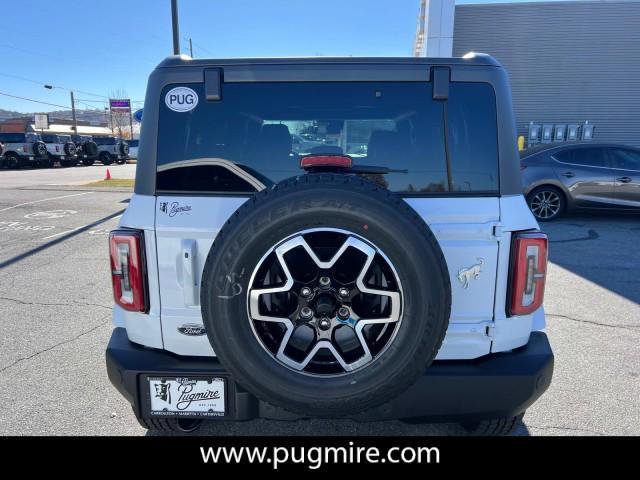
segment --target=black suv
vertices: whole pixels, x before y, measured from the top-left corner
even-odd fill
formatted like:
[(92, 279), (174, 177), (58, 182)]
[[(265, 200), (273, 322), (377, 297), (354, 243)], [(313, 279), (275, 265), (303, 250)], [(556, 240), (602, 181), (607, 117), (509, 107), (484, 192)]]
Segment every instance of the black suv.
[(84, 165), (88, 166), (93, 165), (98, 157), (98, 147), (91, 135), (73, 135), (72, 140), (76, 146), (76, 153), (78, 158)]

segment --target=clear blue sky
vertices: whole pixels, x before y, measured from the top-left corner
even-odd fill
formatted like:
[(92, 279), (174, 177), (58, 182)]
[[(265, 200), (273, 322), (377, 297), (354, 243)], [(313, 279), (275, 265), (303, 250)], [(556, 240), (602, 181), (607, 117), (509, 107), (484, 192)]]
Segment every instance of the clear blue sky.
[[(69, 105), (69, 92), (61, 88), (46, 90), (41, 83), (75, 89), (80, 108), (92, 105), (102, 108), (103, 98), (89, 93), (107, 97), (118, 90), (125, 91), (132, 100), (143, 100), (147, 76), (157, 63), (172, 52), (171, 33), (170, 0), (115, 0), (103, 1), (69, 0), (6, 0), (2, 9), (2, 33), (0, 40), (0, 92), (31, 98), (65, 106)], [(188, 43), (185, 38), (192, 37), (194, 44), (194, 57), (215, 57), (347, 55), (360, 56), (410, 56), (420, 0), (180, 0), (180, 30), (183, 52), (187, 53)], [(25, 112), (59, 110), (59, 107), (42, 105), (0, 95), (0, 108)], [(478, 0), (460, 0), (456, 3), (491, 3)]]

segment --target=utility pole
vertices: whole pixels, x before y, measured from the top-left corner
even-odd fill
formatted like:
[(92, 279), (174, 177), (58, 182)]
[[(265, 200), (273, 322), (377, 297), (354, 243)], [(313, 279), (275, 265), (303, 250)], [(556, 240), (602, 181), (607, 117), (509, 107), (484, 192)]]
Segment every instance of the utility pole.
[(193, 58), (192, 40), (190, 37), (189, 39), (189, 43), (190, 57)]
[(173, 55), (179, 55), (180, 53), (179, 29), (178, 22), (178, 11), (177, 0), (171, 0), (172, 21), (173, 41)]
[(70, 95), (72, 111), (72, 116), (74, 135), (78, 135), (77, 123), (75, 105), (74, 96), (74, 92), (70, 90)]

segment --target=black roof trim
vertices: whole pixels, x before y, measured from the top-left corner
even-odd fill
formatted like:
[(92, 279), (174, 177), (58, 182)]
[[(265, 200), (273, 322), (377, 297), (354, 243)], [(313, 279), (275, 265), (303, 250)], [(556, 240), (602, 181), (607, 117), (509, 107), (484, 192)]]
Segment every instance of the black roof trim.
[(193, 59), (186, 55), (176, 55), (167, 57), (155, 68), (192, 67), (200, 67), (244, 65), (299, 65), (304, 64), (327, 65), (362, 64), (385, 65), (460, 65), (501, 67), (500, 63), (490, 55), (482, 53), (470, 52), (463, 57), (449, 58), (425, 57), (292, 57), (270, 58), (239, 58), (217, 59)]

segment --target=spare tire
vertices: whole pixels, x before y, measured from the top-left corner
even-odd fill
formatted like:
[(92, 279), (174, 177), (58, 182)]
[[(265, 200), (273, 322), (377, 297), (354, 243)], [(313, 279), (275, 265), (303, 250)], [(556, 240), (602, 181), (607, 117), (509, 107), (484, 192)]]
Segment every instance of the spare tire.
[(93, 141), (88, 141), (83, 144), (83, 146), (84, 154), (88, 156), (89, 157), (96, 157), (98, 154), (98, 148), (97, 144)]
[(122, 142), (120, 145), (120, 151), (121, 155), (128, 155), (129, 151), (129, 146), (126, 142)]
[(74, 143), (72, 142), (66, 142), (63, 147), (64, 151), (67, 155), (74, 155), (76, 152), (76, 147)]
[(40, 158), (47, 157), (48, 153), (47, 148), (45, 143), (41, 141), (35, 141), (32, 146), (32, 150), (35, 156)]
[(286, 180), (257, 194), (240, 207), (218, 234), (205, 262), (201, 292), (202, 314), (208, 337), (221, 363), (239, 384), (268, 403), (305, 415), (327, 417), (351, 416), (383, 404), (404, 391), (428, 368), (438, 352), (447, 329), (451, 302), (451, 287), (445, 258), (431, 230), (409, 205), (393, 193), (360, 177), (336, 174), (311, 174)]

